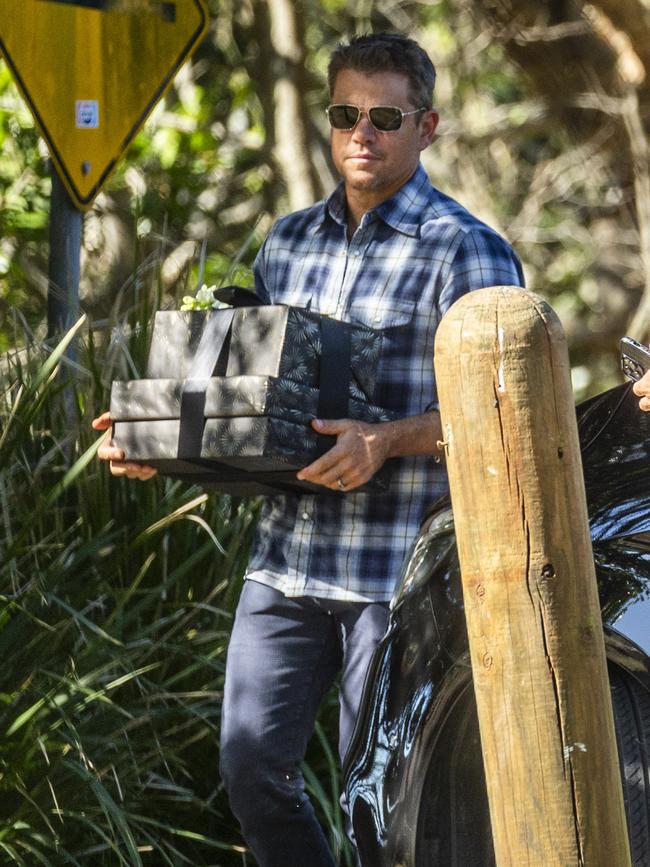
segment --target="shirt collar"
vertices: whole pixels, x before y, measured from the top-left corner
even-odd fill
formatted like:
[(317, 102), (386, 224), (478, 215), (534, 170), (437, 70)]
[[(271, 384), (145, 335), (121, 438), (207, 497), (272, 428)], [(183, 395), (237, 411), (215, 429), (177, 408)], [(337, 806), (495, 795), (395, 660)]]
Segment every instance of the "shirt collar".
[(325, 210), (335, 222), (342, 226), (347, 227), (346, 203), (343, 182), (340, 182), (332, 194), (327, 199), (325, 203)]
[[(417, 169), (408, 181), (391, 197), (366, 214), (363, 221), (375, 214), (395, 230), (417, 238), (425, 212), (431, 205), (430, 194), (431, 186), (427, 173), (419, 163)], [(342, 181), (334, 191), (323, 203), (322, 222), (328, 214), (339, 225), (346, 227), (347, 222), (344, 187)]]

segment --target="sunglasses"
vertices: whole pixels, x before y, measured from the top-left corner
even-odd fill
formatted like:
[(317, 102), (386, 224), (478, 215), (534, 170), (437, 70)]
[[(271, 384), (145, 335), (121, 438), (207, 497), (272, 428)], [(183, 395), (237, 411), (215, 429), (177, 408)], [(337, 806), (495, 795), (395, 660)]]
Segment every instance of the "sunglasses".
[(370, 123), (379, 132), (390, 132), (399, 130), (402, 126), (403, 118), (410, 115), (415, 115), (428, 109), (422, 108), (405, 112), (394, 106), (374, 106), (366, 110), (350, 104), (332, 104), (325, 110), (331, 127), (338, 130), (352, 130), (360, 120), (362, 114), (367, 114)]

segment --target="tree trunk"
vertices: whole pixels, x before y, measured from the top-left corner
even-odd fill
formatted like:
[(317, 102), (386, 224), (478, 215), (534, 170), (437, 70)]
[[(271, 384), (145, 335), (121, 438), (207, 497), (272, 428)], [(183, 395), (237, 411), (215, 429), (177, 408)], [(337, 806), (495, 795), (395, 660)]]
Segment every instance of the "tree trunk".
[(303, 35), (301, 31), (299, 8), (290, 0), (268, 0), (270, 19), (270, 37), (274, 55), (274, 122), (275, 156), (286, 183), (290, 209), (295, 210), (306, 207), (314, 202), (317, 197), (317, 189), (310, 154), (310, 137), (308, 113), (302, 99), (306, 91), (305, 80)]

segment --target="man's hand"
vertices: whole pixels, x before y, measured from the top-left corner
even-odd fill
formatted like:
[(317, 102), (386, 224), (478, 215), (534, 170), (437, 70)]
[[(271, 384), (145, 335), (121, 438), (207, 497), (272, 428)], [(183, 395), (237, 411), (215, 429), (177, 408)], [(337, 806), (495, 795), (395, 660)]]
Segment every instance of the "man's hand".
[(325, 486), (334, 490), (345, 491), (353, 490), (368, 481), (380, 468), (388, 458), (404, 456), (427, 455), (440, 459), (444, 456), (439, 412), (432, 412), (393, 421), (370, 424), (349, 419), (329, 420), (312, 420), (312, 426), (319, 433), (337, 436), (337, 442), (330, 450), (297, 474), (297, 478)]
[(96, 455), (102, 460), (109, 461), (111, 474), (117, 477), (124, 477), (145, 481), (156, 475), (157, 470), (151, 466), (125, 461), (124, 451), (111, 445), (111, 432), (112, 422), (109, 412), (105, 412), (92, 421), (92, 427), (99, 431), (107, 431), (103, 442)]
[(389, 455), (390, 443), (387, 426), (383, 424), (370, 424), (349, 419), (327, 420), (314, 419), (311, 425), (318, 433), (337, 436), (337, 443), (322, 456), (297, 474), (297, 479), (323, 485), (334, 490), (351, 490), (367, 482), (383, 464)]
[(648, 371), (641, 379), (634, 383), (633, 388), (634, 394), (641, 398), (639, 405), (641, 410), (650, 411), (650, 371)]

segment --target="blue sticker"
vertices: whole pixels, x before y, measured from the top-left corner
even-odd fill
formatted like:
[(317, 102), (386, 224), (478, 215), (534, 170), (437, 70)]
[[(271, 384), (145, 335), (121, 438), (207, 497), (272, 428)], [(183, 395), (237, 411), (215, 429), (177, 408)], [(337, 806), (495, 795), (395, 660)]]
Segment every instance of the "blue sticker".
[(99, 126), (99, 108), (97, 100), (77, 100), (75, 104), (76, 128), (81, 129), (97, 129)]

